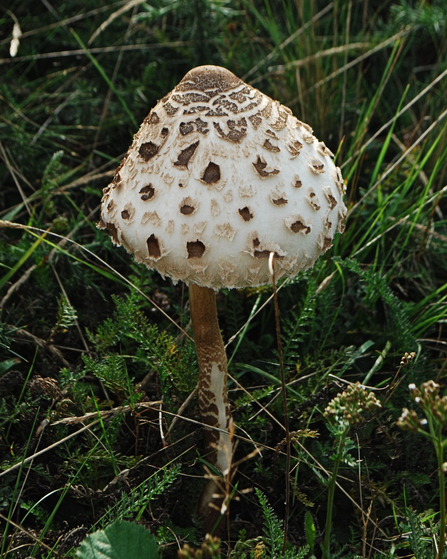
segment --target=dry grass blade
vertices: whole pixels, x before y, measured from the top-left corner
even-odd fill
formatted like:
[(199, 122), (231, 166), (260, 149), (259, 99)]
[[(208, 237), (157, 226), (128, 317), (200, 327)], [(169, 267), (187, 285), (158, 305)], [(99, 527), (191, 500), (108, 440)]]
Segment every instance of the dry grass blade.
[(348, 212), (348, 216), (352, 214), (377, 188), (380, 184), (384, 182), (387, 177), (393, 172), (395, 168), (399, 166), (402, 161), (418, 146), (447, 115), (447, 110), (445, 110), (421, 135), (407, 150), (401, 157), (383, 173), (381, 177), (364, 195), (359, 201), (350, 208)]
[(93, 34), (90, 38), (87, 44), (91, 45), (94, 41), (114, 20), (134, 7), (139, 5), (145, 2), (145, 0), (130, 0), (126, 4), (116, 11), (111, 14), (98, 28)]
[[(374, 54), (395, 43), (410, 33), (410, 30), (402, 30), (362, 55), (332, 73), (328, 76), (318, 82), (304, 92), (305, 94), (319, 88), (347, 70), (355, 66)], [(299, 100), (297, 97), (288, 102), (290, 104), (294, 104)]]
[[(359, 42), (357, 43), (352, 43), (319, 51), (305, 58), (288, 63), (284, 65), (280, 65), (269, 69), (269, 74), (266, 74), (257, 79), (260, 79), (268, 75), (281, 74), (292, 68), (301, 68), (318, 59), (339, 54), (346, 53), (350, 50), (362, 49), (371, 45), (367, 42)], [(347, 71), (347, 64), (342, 68)]]
[[(418, 207), (410, 213), (405, 216), (397, 221), (383, 232), (373, 238), (369, 241), (363, 246), (354, 253), (353, 252), (352, 258), (356, 257), (362, 252), (375, 243), (381, 238), (385, 236), (392, 230), (396, 227), (404, 224), (421, 209)], [(444, 188), (437, 192), (431, 197), (424, 201), (423, 207), (424, 206), (429, 204), (441, 195), (447, 191), (447, 185)], [(388, 218), (392, 221), (393, 219), (392, 217)], [(414, 223), (410, 225), (414, 227)], [(418, 229), (423, 227), (417, 227)]]
[[(22, 32), (21, 38), (23, 39), (38, 34), (63, 26), (69, 25), (69, 24), (84, 20), (105, 11), (109, 11), (113, 7), (121, 4), (124, 2), (120, 1), (102, 7), (61, 20), (51, 24), (47, 25), (31, 30)], [(9, 42), (9, 38), (7, 39), (0, 40), (0, 46)]]
[[(242, 76), (242, 80), (247, 81), (248, 77), (254, 73), (263, 65), (273, 58), (278, 51), (282, 50), (316, 22), (333, 9), (334, 2), (330, 2), (330, 3), (290, 36), (284, 42), (280, 44), (278, 48), (273, 50), (270, 54), (252, 68), (249, 72)], [(248, 82), (251, 84), (254, 82)]]
[(97, 419), (88, 425), (83, 427), (74, 433), (63, 438), (42, 450), (24, 459), (0, 473), (0, 477), (1, 477), (19, 468), (23, 465), (33, 461), (36, 457), (40, 456), (53, 449), (83, 432), (89, 429), (95, 425), (101, 422), (101, 419)]
[(425, 95), (439, 82), (445, 77), (447, 76), (447, 69), (446, 69), (406, 105), (391, 119), (382, 126), (373, 135), (367, 142), (350, 157), (344, 161), (341, 165), (341, 170), (347, 165), (373, 142), (387, 129), (402, 115), (407, 111), (419, 100)]
[[(170, 48), (187, 47), (193, 44), (191, 41), (173, 41), (171, 42), (149, 44), (142, 44), (126, 45), (106, 47), (97, 47), (89, 48), (88, 51), (91, 54), (115, 53), (148, 50), (164, 48)], [(72, 49), (74, 50), (69, 50), (45, 53), (29, 55), (13, 58), (0, 58), (0, 65), (5, 64), (9, 64), (17, 62), (42, 60), (46, 59), (85, 55), (87, 53), (82, 49)]]
[(157, 406), (161, 406), (163, 401), (159, 400), (158, 401), (144, 402), (138, 402), (132, 405), (128, 405), (120, 406), (106, 410), (98, 411), (85, 414), (81, 416), (63, 418), (52, 423), (51, 426), (62, 424), (71, 425), (81, 423), (92, 418), (100, 416), (103, 418), (120, 413), (126, 413), (132, 411), (137, 408), (149, 409), (153, 409)]

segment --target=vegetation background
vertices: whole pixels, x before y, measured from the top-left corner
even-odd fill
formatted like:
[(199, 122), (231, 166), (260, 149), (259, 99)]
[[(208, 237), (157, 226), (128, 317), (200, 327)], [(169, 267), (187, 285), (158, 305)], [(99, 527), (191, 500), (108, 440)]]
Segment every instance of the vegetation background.
[[(336, 434), (322, 414), (331, 399), (356, 380), (374, 389), (383, 408), (351, 431), (337, 476), (332, 534), (333, 557), (434, 557), (440, 516), (437, 457), (429, 440), (395, 426), (403, 407), (415, 408), (406, 386), (432, 379), (446, 385), (447, 241), (446, 215), (447, 163), (447, 4), (442, 0), (423, 1), (351, 0), (246, 0), (62, 1), (9, 0), (0, 5), (0, 557), (72, 557), (85, 535), (118, 519), (136, 520), (156, 535), (164, 556), (172, 557), (183, 542), (198, 543), (204, 537), (194, 511), (205, 473), (201, 450), (202, 434), (194, 392), (198, 367), (189, 326), (187, 291), (138, 266), (96, 227), (101, 196), (145, 115), (192, 67), (202, 64), (219, 64), (292, 109), (333, 152), (347, 182), (347, 230), (312, 270), (280, 285), (279, 295), (290, 426), (293, 432), (291, 481), (293, 492), (288, 538), (294, 549), (306, 544), (305, 518), (311, 518), (316, 530), (315, 555), (323, 539), (328, 486), (334, 462)], [(237, 485), (230, 512), (230, 539), (241, 557), (257, 552), (268, 502), (279, 519), (284, 518), (284, 433), (271, 287), (222, 292), (217, 300), (230, 363), (230, 394), (239, 440), (235, 461), (260, 448), (261, 454), (240, 464), (233, 480)], [(189, 421), (174, 419), (179, 410)]]

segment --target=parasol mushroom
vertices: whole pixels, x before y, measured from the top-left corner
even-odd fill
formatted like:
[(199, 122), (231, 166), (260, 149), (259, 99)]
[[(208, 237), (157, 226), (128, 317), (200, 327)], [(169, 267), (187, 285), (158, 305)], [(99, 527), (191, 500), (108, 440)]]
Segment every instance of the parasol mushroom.
[(315, 138), (310, 127), (293, 116), (290, 110), (245, 83), (226, 69), (214, 66), (202, 66), (189, 71), (173, 91), (160, 100), (144, 121), (116, 172), (112, 183), (104, 189), (99, 227), (107, 229), (115, 245), (122, 245), (140, 262), (177, 282), (181, 280), (189, 285), (190, 309), (199, 366), (199, 404), (203, 422), (216, 431), (208, 428), (205, 443), (219, 471), (227, 472), (231, 458), (229, 426), (231, 416), (227, 393), (227, 360), (217, 318), (215, 291), (223, 287), (240, 288), (271, 283), (268, 262), (269, 253), (274, 252), (276, 278), (295, 275), (301, 270), (311, 267), (319, 256), (331, 247), (335, 232), (343, 232), (346, 213), (343, 197), (345, 186), (340, 170), (333, 164), (331, 151)]

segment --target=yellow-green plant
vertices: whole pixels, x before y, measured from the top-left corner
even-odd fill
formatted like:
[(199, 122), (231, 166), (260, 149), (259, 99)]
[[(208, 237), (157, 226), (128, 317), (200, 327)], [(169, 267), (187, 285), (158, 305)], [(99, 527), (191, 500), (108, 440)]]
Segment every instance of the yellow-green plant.
[(351, 427), (359, 424), (364, 421), (365, 415), (374, 411), (381, 407), (380, 403), (372, 392), (368, 392), (363, 385), (358, 382), (349, 386), (346, 391), (337, 395), (329, 404), (323, 414), (328, 421), (330, 430), (335, 435), (338, 444), (334, 458), (335, 462), (329, 484), (329, 488), (327, 506), (327, 511), (323, 549), (323, 558), (330, 559), (330, 540), (334, 497), (337, 475), (340, 464), (349, 449), (347, 445), (347, 437)]
[(179, 559), (202, 559), (206, 558), (215, 559), (220, 559), (220, 539), (209, 534), (207, 534), (204, 541), (199, 549), (191, 548), (188, 544), (184, 544), (182, 548), (178, 551), (178, 555)]
[(447, 462), (444, 462), (444, 448), (447, 443), (447, 438), (443, 435), (443, 431), (447, 426), (447, 396), (439, 396), (440, 387), (436, 382), (430, 380), (422, 384), (418, 389), (414, 383), (409, 384), (410, 394), (415, 403), (419, 405), (426, 418), (420, 418), (416, 411), (404, 408), (401, 415), (396, 423), (401, 429), (422, 435), (432, 442), (435, 449), (437, 458), (440, 496), (440, 522), (438, 552), (437, 559), (441, 559), (444, 555), (445, 542), (446, 522), (445, 489), (445, 475), (447, 472)]

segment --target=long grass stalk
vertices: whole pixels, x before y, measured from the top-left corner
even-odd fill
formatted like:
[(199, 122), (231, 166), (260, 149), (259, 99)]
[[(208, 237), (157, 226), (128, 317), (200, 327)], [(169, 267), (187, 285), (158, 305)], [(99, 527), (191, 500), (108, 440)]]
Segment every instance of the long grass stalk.
[(328, 489), (327, 510), (326, 514), (325, 533), (323, 547), (323, 555), (325, 559), (331, 559), (331, 535), (332, 521), (334, 498), (338, 471), (343, 455), (344, 444), (350, 428), (348, 424), (339, 437), (337, 451), (332, 472)]
[(279, 362), (281, 378), (281, 388), (283, 405), (285, 433), (286, 437), (286, 457), (285, 480), (285, 503), (284, 524), (283, 553), (285, 553), (287, 544), (288, 528), (290, 505), (290, 472), (291, 446), (287, 399), (287, 390), (285, 378), (284, 363), (281, 336), (280, 319), (274, 265), (275, 252), (271, 252), (269, 258), (269, 270), (271, 275), (272, 281), (274, 299), (276, 331)]

